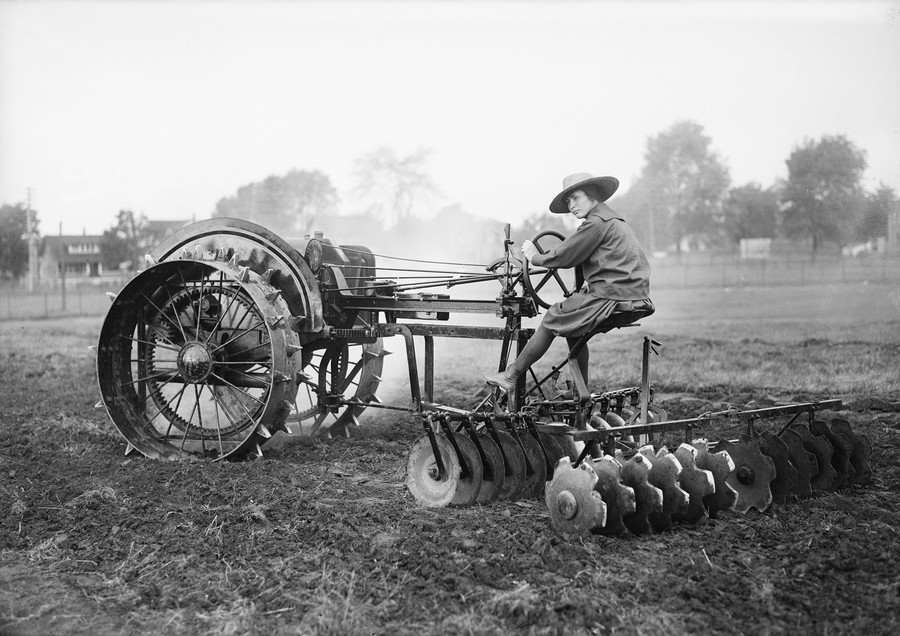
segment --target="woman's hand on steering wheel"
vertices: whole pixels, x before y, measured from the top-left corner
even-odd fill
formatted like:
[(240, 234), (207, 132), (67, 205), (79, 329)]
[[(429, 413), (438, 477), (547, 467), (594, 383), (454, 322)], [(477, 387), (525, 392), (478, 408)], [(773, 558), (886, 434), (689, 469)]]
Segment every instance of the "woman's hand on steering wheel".
[(538, 254), (541, 253), (535, 245), (531, 240), (526, 239), (522, 244), (521, 249), (522, 253), (529, 263), (530, 263), (533, 257)]
[(555, 230), (545, 230), (537, 234), (530, 240), (523, 242), (522, 250), (525, 255), (523, 283), (526, 293), (540, 306), (546, 309), (550, 307), (552, 303), (545, 299), (540, 297), (540, 293), (548, 283), (565, 297), (568, 297), (579, 290), (583, 282), (583, 270), (580, 264), (575, 267), (575, 285), (571, 290), (561, 277), (556, 268), (547, 268), (533, 273), (534, 275), (542, 274), (540, 280), (535, 283), (531, 280), (532, 273), (529, 272), (530, 258), (526, 251), (526, 244), (531, 245), (535, 253), (543, 254), (547, 251), (541, 244), (542, 239), (548, 239), (560, 243), (565, 240), (565, 235)]

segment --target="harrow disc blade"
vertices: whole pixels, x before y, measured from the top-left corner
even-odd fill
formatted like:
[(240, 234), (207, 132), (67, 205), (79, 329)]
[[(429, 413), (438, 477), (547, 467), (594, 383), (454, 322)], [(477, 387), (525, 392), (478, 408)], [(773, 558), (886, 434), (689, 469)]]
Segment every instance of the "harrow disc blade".
[[(525, 481), (524, 496), (528, 498), (540, 498), (544, 491), (545, 483), (547, 479), (547, 470), (544, 456), (538, 443), (530, 434), (522, 434), (518, 436), (522, 444), (522, 449), (527, 460)], [(527, 466), (529, 463), (531, 467), (531, 473), (527, 472)]]
[(709, 471), (713, 476), (715, 487), (715, 492), (705, 497), (702, 501), (707, 508), (710, 518), (716, 518), (718, 511), (723, 510), (729, 511), (734, 510), (737, 500), (737, 492), (727, 481), (729, 475), (736, 469), (731, 457), (727, 452), (721, 451), (713, 453), (709, 452), (708, 441), (704, 439), (693, 440), (692, 444), (697, 451), (696, 463), (699, 468)]
[(450, 505), (456, 495), (456, 490), (459, 482), (460, 466), (455, 451), (447, 438), (442, 435), (436, 435), (437, 446), (444, 466), (444, 474), (440, 476), (434, 453), (428, 437), (424, 436), (415, 441), (409, 452), (407, 459), (407, 472), (406, 483), (408, 489), (416, 501), (427, 507), (444, 507)]
[(540, 431), (539, 434), (546, 458), (547, 476), (547, 480), (551, 479), (553, 469), (559, 460), (564, 457), (568, 458), (568, 454), (562, 447), (555, 436)]
[(623, 534), (628, 531), (623, 520), (625, 516), (633, 514), (636, 510), (635, 491), (622, 482), (621, 465), (614, 457), (607, 455), (592, 462), (593, 468), (598, 477), (597, 488), (606, 506), (607, 512), (606, 522), (603, 527), (597, 529), (595, 533), (615, 536)]
[(659, 514), (663, 508), (663, 491), (647, 482), (652, 466), (651, 461), (639, 452), (632, 457), (622, 465), (622, 478), (625, 485), (633, 489), (635, 496), (635, 512), (625, 517), (624, 522), (629, 531), (637, 535), (651, 533), (653, 529), (650, 519), (651, 515)]
[(810, 483), (813, 490), (829, 490), (833, 489), (835, 479), (837, 474), (832, 464), (832, 459), (834, 452), (833, 447), (827, 438), (812, 433), (806, 424), (802, 424), (794, 427), (801, 437), (805, 448), (816, 456), (818, 471), (811, 479)]
[[(577, 461), (584, 444), (583, 442), (575, 442), (568, 432), (574, 428), (562, 423), (544, 427), (544, 431), (554, 439), (565, 455), (573, 462)], [(554, 460), (553, 465), (557, 463)]]
[(790, 463), (797, 471), (796, 489), (792, 491), (800, 497), (808, 497), (812, 495), (811, 479), (818, 473), (818, 466), (816, 456), (806, 450), (801, 434), (789, 428), (780, 433), (779, 437), (785, 444), (788, 450)]
[(849, 486), (855, 478), (855, 470), (850, 460), (853, 448), (852, 443), (842, 434), (833, 430), (824, 422), (816, 420), (810, 424), (810, 429), (813, 434), (827, 438), (833, 447), (832, 464), (836, 473), (833, 488), (837, 490)]
[(606, 523), (607, 508), (600, 494), (596, 489), (598, 477), (589, 462), (584, 462), (574, 469), (568, 458), (561, 458), (555, 466), (553, 478), (548, 482), (545, 493), (545, 500), (550, 514), (552, 526), (559, 532), (565, 533), (581, 534), (600, 531)]
[(475, 503), (483, 482), (483, 466), (479, 452), (473, 441), (467, 435), (459, 434), (454, 437), (461, 458), (465, 463), (470, 473), (466, 476), (460, 475), (455, 494), (451, 503), (455, 505), (465, 506)]
[(726, 451), (734, 463), (735, 469), (729, 476), (727, 481), (737, 492), (737, 501), (734, 508), (737, 513), (746, 514), (752, 506), (760, 512), (764, 512), (772, 503), (772, 494), (770, 486), (776, 474), (775, 465), (772, 459), (761, 452), (759, 443), (753, 439), (743, 439), (738, 443), (732, 443), (726, 440), (719, 441), (716, 447), (716, 451)]
[(761, 451), (773, 460), (776, 472), (776, 478), (770, 483), (773, 503), (784, 503), (789, 493), (797, 492), (798, 469), (791, 463), (789, 450), (785, 442), (780, 438), (768, 431), (764, 431), (760, 436), (759, 442)]
[(506, 460), (507, 468), (498, 496), (499, 500), (516, 500), (523, 496), (525, 486), (526, 472), (525, 456), (523, 451), (512, 435), (503, 431), (497, 431), (497, 437)]
[(482, 484), (476, 497), (476, 503), (488, 503), (498, 499), (505, 480), (505, 468), (503, 458), (499, 447), (489, 435), (480, 435), (479, 440), (490, 468), (490, 479), (487, 470), (484, 470)]
[(697, 467), (696, 462), (697, 450), (692, 446), (682, 443), (674, 454), (682, 467), (680, 478), (680, 486), (690, 495), (687, 513), (683, 515), (673, 516), (675, 520), (696, 523), (705, 522), (708, 518), (708, 512), (703, 502), (704, 498), (715, 492), (715, 481), (713, 475), (708, 471)]
[(836, 418), (832, 420), (831, 426), (832, 430), (843, 435), (850, 441), (852, 448), (850, 455), (850, 460), (855, 473), (852, 483), (858, 485), (868, 484), (872, 479), (872, 471), (868, 461), (872, 451), (871, 443), (866, 435), (855, 433), (846, 419)]
[(666, 529), (672, 525), (674, 517), (681, 517), (688, 514), (690, 498), (689, 494), (681, 488), (679, 478), (682, 471), (682, 466), (675, 456), (662, 447), (659, 452), (654, 454), (653, 447), (648, 445), (641, 448), (639, 452), (651, 462), (651, 468), (648, 475), (648, 482), (662, 491), (663, 495), (663, 510), (649, 514), (649, 520), (654, 529), (658, 531)]

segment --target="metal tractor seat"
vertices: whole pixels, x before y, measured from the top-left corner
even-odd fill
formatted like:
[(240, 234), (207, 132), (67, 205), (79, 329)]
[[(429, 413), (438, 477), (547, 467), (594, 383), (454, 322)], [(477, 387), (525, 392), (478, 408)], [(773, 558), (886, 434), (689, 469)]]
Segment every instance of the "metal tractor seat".
[(642, 300), (640, 301), (621, 301), (616, 310), (593, 330), (579, 337), (575, 344), (571, 346), (567, 359), (567, 363), (570, 369), (577, 393), (582, 400), (590, 399), (590, 392), (576, 359), (578, 354), (593, 336), (619, 328), (640, 326), (638, 321), (655, 313), (655, 308), (650, 300)]

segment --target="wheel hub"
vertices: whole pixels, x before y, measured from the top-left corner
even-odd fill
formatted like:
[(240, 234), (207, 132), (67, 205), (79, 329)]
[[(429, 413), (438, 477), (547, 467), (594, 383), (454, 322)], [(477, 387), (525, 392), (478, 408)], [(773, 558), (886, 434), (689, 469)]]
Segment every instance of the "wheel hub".
[(736, 475), (737, 480), (742, 484), (747, 485), (752, 485), (755, 481), (755, 470), (750, 466), (742, 465), (737, 468)]
[(559, 513), (564, 519), (569, 520), (574, 518), (578, 511), (578, 504), (574, 495), (569, 490), (562, 490), (557, 496), (557, 506)]
[(198, 342), (190, 342), (182, 347), (177, 357), (177, 366), (182, 377), (187, 381), (196, 383), (205, 380), (210, 374), (213, 368), (213, 358), (211, 353), (206, 346)]

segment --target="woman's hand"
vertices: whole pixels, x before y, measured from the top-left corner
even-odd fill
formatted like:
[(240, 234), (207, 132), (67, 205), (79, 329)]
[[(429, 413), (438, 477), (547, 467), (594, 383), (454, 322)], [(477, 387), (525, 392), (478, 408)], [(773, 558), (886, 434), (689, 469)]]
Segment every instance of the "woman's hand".
[(523, 254), (530, 264), (533, 257), (539, 253), (532, 241), (526, 239), (522, 244), (521, 249)]

